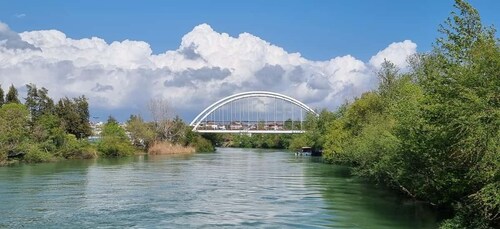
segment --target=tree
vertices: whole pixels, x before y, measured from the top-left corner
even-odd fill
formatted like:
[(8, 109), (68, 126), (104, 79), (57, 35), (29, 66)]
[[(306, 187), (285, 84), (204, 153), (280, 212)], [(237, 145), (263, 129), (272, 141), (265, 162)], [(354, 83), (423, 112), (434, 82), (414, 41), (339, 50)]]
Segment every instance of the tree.
[(130, 134), (131, 139), (134, 145), (138, 147), (141, 147), (148, 148), (153, 141), (154, 141), (155, 135), (154, 131), (152, 127), (152, 126), (145, 122), (144, 121), (140, 115), (131, 115), (128, 121), (127, 122), (126, 129)]
[(4, 96), (4, 92), (0, 83), (0, 107), (5, 103)]
[(80, 135), (80, 137), (84, 137), (85, 138), (91, 135), (92, 134), (92, 130), (90, 126), (90, 118), (89, 105), (87, 99), (84, 95), (81, 96), (73, 99), (76, 107), (76, 111), (79, 117), (78, 124), (78, 131)]
[(6, 93), (5, 103), (20, 103), (20, 100), (18, 98), (18, 92), (16, 88), (15, 88), (13, 84), (9, 87), (9, 90), (7, 94)]
[(27, 84), (27, 96), (25, 99), (25, 104), (30, 111), (31, 117), (33, 122), (37, 121), (39, 117), (45, 114), (54, 114), (54, 103), (52, 99), (48, 95), (48, 89), (42, 87), (41, 89), (37, 89), (36, 85), (32, 84)]
[(108, 115), (107, 124), (119, 125), (119, 122), (114, 117), (110, 115), (109, 117)]
[(484, 27), (481, 22), (480, 16), (477, 10), (465, 1), (461, 0), (455, 0), (454, 6), (459, 12), (451, 11), (451, 16), (447, 18), (445, 22), (439, 26), (439, 32), (444, 36), (437, 39), (434, 51), (446, 58), (450, 62), (459, 64), (462, 63), (470, 63), (472, 50), (480, 43), (484, 42), (485, 40), (494, 41), (495, 28), (491, 27)]
[(379, 79), (379, 87), (378, 91), (383, 95), (387, 94), (390, 89), (395, 83), (399, 74), (398, 75), (399, 70), (396, 65), (391, 62), (384, 59), (384, 61), (381, 66), (380, 70), (376, 73)]
[(72, 100), (66, 97), (65, 98), (61, 98), (55, 107), (55, 111), (58, 116), (62, 121), (65, 128), (68, 133), (75, 135), (79, 139), (89, 137), (92, 133), (89, 121), (89, 113), (87, 99), (83, 96), (81, 96)]
[(335, 114), (323, 108), (318, 117), (316, 114), (310, 113), (307, 114), (303, 125), (306, 132), (303, 134), (294, 136), (289, 145), (290, 149), (296, 150), (306, 146), (315, 148), (316, 149), (322, 149), (325, 142), (327, 133), (328, 127), (335, 119)]
[(101, 140), (98, 145), (98, 151), (103, 155), (109, 157), (128, 156), (133, 154), (133, 148), (131, 143), (125, 131), (114, 118), (110, 116), (107, 123), (103, 126), (101, 134)]
[(5, 155), (9, 152), (18, 150), (20, 145), (27, 140), (29, 136), (28, 121), (29, 113), (25, 106), (21, 104), (11, 103), (3, 105), (0, 109), (0, 153)]
[(449, 226), (451, 221), (470, 228), (493, 227), (500, 225), (500, 217), (498, 213), (500, 206), (499, 196), (498, 183), (500, 171), (500, 159), (498, 147), (500, 142), (500, 103), (498, 88), (500, 84), (500, 45), (495, 37), (493, 28), (483, 26), (477, 11), (464, 1), (457, 0), (455, 4), (458, 12), (453, 12), (440, 28), (443, 37), (439, 38), (432, 53), (420, 56), (420, 60), (415, 66), (415, 74), (424, 91), (425, 99), (420, 123), (414, 127), (406, 142), (411, 142), (408, 155), (419, 155), (413, 157), (414, 161), (419, 161), (423, 165), (415, 170), (414, 174), (425, 174), (425, 179), (416, 175), (407, 179), (414, 188), (416, 193), (420, 196), (443, 205), (455, 205), (456, 217), (445, 224)]
[(156, 99), (152, 99), (149, 104), (149, 109), (151, 113), (156, 131), (162, 141), (163, 140), (172, 141), (176, 139), (182, 130), (178, 128), (178, 120), (174, 120), (174, 112), (167, 100), (160, 98)]
[(52, 114), (44, 114), (37, 119), (37, 121), (33, 123), (31, 130), (31, 137), (33, 141), (40, 143), (50, 140), (51, 144), (57, 147), (61, 146), (63, 144), (64, 138), (65, 133), (62, 127), (61, 120), (56, 115)]

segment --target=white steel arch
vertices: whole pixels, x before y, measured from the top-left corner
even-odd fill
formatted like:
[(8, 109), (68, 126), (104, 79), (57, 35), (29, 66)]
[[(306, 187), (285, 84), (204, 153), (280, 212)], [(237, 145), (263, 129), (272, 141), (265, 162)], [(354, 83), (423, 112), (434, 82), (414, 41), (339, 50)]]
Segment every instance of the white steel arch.
[(258, 97), (267, 97), (279, 99), (286, 101), (298, 106), (306, 111), (314, 114), (317, 116), (319, 115), (312, 109), (303, 103), (291, 97), (281, 94), (273, 92), (263, 91), (249, 91), (228, 96), (212, 104), (206, 108), (199, 114), (195, 118), (189, 125), (194, 127), (192, 129), (194, 132), (201, 122), (210, 114), (214, 111), (223, 106), (233, 101), (245, 98)]

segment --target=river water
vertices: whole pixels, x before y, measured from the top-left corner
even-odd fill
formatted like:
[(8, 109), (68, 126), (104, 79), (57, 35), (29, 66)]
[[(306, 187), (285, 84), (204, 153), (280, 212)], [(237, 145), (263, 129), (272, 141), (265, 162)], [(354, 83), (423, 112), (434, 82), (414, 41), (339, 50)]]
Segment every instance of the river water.
[(436, 228), (436, 213), (422, 204), (402, 199), (392, 192), (350, 176), (345, 168), (324, 164), (317, 159), (306, 157), (296, 157), (289, 152), (222, 148), (213, 153), (178, 156), (140, 156), (122, 159), (75, 160), (53, 163), (0, 167), (0, 228), (120, 228), (124, 227), (141, 228), (218, 228), (223, 227), (240, 228)]

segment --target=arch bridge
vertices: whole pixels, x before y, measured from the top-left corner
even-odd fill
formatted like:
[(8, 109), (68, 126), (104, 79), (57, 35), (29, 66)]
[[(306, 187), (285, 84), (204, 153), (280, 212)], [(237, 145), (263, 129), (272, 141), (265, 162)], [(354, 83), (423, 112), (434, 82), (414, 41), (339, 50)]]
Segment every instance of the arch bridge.
[(203, 133), (296, 133), (303, 133), (304, 129), (303, 122), (308, 114), (319, 116), (315, 111), (303, 103), (291, 97), (277, 93), (265, 91), (250, 91), (228, 96), (212, 104), (199, 113), (190, 124), (193, 131)]

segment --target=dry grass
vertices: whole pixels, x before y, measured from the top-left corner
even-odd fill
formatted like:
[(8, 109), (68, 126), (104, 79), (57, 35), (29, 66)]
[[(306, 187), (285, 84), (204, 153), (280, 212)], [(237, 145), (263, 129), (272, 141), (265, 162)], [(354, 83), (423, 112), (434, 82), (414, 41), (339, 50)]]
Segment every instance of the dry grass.
[(155, 142), (148, 150), (148, 154), (153, 155), (158, 155), (179, 154), (190, 154), (195, 152), (195, 148), (194, 147), (177, 145), (178, 144), (173, 144), (169, 142)]

